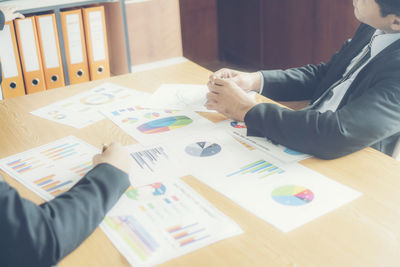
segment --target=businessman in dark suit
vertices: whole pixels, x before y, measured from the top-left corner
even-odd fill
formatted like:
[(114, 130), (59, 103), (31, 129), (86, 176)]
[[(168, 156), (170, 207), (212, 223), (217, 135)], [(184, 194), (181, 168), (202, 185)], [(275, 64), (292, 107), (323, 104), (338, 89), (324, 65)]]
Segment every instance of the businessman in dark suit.
[(57, 263), (81, 244), (95, 229), (101, 222), (106, 214), (114, 205), (130, 184), (128, 177), (130, 170), (129, 155), (122, 146), (113, 143), (103, 154), (95, 156), (94, 161), (95, 167), (84, 176), (74, 187), (50, 201), (44, 203), (39, 206), (21, 197), (16, 190), (10, 187), (7, 183), (0, 181), (0, 266), (4, 267), (25, 266), (51, 266)]
[[(50, 201), (44, 203), (39, 206), (21, 197), (16, 190), (12, 188), (0, 178), (0, 267), (31, 266), (53, 266), (76, 248), (90, 235), (103, 219), (105, 215), (114, 205), (130, 184), (128, 177), (130, 171), (129, 154), (125, 149), (118, 144), (113, 144), (101, 154), (94, 157), (93, 162), (95, 167), (84, 176), (74, 187)], [(12, 20), (23, 15), (14, 12), (15, 8), (0, 9), (0, 31), (3, 27), (5, 21)], [(1, 68), (0, 70), (0, 84), (1, 82)]]
[[(326, 159), (337, 158), (370, 146), (391, 156), (395, 145), (400, 136), (400, 0), (353, 0), (355, 17), (362, 23), (351, 40), (347, 41), (328, 63), (285, 70), (277, 70), (248, 73), (227, 69), (220, 70), (210, 77), (207, 107), (218, 111), (231, 118), (245, 122), (248, 129), (248, 135), (262, 136), (292, 149)], [(268, 103), (258, 104), (245, 93), (249, 91), (256, 91), (267, 97), (277, 101), (291, 101), (311, 99), (310, 105), (302, 110), (294, 111)]]

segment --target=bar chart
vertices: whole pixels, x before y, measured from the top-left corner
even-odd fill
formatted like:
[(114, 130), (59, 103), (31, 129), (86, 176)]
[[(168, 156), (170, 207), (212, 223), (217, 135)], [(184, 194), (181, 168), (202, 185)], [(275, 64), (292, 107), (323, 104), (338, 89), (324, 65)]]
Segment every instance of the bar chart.
[(242, 167), (238, 170), (234, 172), (227, 174), (226, 177), (232, 177), (240, 175), (251, 175), (256, 176), (261, 179), (276, 174), (280, 174), (285, 172), (286, 171), (277, 166), (271, 163), (264, 160), (260, 160), (247, 165), (246, 165)]
[(96, 148), (73, 136), (67, 137), (39, 147), (11, 156), (0, 161), (0, 167), (10, 175), (35, 192), (45, 199), (48, 200), (67, 191), (83, 177), (92, 167), (92, 156), (100, 152)]

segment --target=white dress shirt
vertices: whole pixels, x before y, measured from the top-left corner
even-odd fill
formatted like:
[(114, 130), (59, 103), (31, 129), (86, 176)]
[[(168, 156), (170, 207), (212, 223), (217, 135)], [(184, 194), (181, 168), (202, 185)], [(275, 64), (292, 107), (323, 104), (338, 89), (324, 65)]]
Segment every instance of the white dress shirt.
[[(321, 104), (317, 109), (321, 113), (328, 111), (336, 111), (338, 107), (344, 96), (354, 80), (362, 69), (378, 54), (387, 47), (396, 41), (400, 39), (400, 33), (394, 33), (386, 34), (380, 30), (376, 30), (374, 34), (373, 39), (371, 45), (371, 56), (368, 61), (361, 66), (346, 80), (339, 84), (334, 88), (332, 89), (333, 95), (332, 97)], [(347, 68), (343, 76), (345, 76), (357, 62), (362, 54), (367, 49), (368, 44), (351, 62)]]

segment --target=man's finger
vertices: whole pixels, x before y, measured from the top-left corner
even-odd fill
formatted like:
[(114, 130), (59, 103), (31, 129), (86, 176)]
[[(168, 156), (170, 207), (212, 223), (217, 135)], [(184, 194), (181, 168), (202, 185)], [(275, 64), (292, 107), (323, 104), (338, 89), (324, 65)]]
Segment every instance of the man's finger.
[(217, 78), (213, 80), (215, 81), (213, 82), (217, 85), (222, 86), (227, 86), (229, 87), (233, 85), (235, 83), (231, 80), (233, 79), (226, 79)]
[(218, 95), (214, 93), (210, 92), (211, 93), (207, 93), (206, 96), (207, 101), (216, 102), (218, 102)]
[(220, 94), (222, 91), (223, 90), (222, 86), (219, 85), (214, 83), (210, 83), (209, 86), (209, 91), (214, 93), (216, 94)]
[(208, 101), (205, 106), (207, 106), (205, 107), (209, 110), (217, 110), (218, 104), (212, 101)]

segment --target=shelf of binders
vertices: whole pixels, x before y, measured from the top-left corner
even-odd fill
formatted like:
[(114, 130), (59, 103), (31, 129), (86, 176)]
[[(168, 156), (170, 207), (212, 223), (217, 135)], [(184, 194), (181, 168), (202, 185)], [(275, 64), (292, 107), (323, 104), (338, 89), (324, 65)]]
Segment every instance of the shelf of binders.
[[(27, 20), (16, 20), (14, 24), (8, 23), (8, 31), (12, 33), (15, 24), (16, 39), (12, 42), (10, 40), (10, 46), (18, 42), (18, 49), (12, 52), (19, 53), (25, 84), (26, 93), (31, 93), (39, 91), (82, 82), (104, 78), (110, 76), (110, 72), (116, 75), (131, 72), (130, 52), (126, 20), (125, 1), (105, 0), (89, 1), (67, 0), (45, 0), (39, 1), (15, 0), (0, 3), (0, 6), (17, 6), (17, 10), (26, 16)], [(5, 77), (2, 86), (4, 98), (16, 96), (16, 82), (7, 83), (7, 77)], [(43, 74), (38, 76), (34, 69), (43, 67)], [(4, 62), (11, 57), (6, 53), (0, 55), (5, 58)], [(58, 40), (50, 38), (51, 34), (58, 37)], [(109, 40), (120, 40), (114, 43)], [(7, 95), (7, 88), (11, 93)], [(36, 55), (42, 55), (34, 57), (36, 49)]]

